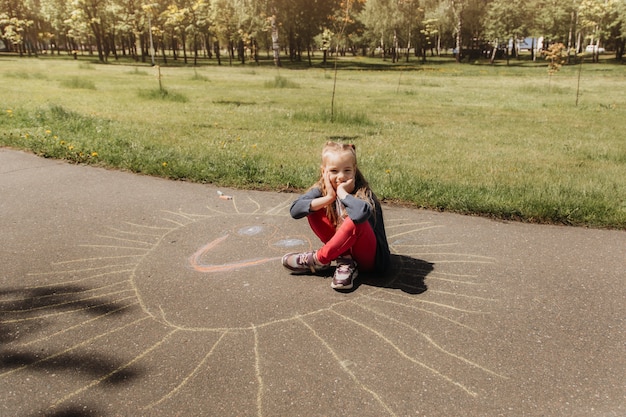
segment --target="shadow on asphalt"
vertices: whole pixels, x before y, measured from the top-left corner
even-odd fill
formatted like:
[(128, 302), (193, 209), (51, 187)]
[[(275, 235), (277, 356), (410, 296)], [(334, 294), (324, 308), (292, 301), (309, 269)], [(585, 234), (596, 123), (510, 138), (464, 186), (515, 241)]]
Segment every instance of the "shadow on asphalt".
[[(90, 318), (120, 315), (125, 313), (127, 305), (113, 301), (103, 296), (94, 296), (89, 287), (70, 285), (61, 285), (35, 288), (17, 288), (0, 290), (0, 375), (10, 372), (16, 372), (23, 369), (40, 372), (43, 374), (65, 372), (75, 375), (83, 374), (92, 379), (108, 376), (102, 383), (110, 385), (118, 385), (127, 383), (141, 376), (144, 372), (138, 367), (126, 367), (121, 359), (88, 351), (81, 352), (80, 346), (49, 346), (46, 341), (50, 332), (47, 328), (59, 327), (54, 323), (55, 316), (69, 314), (87, 317), (77, 319), (81, 322)], [(49, 415), (54, 416), (89, 416), (94, 415), (82, 409), (69, 408)], [(41, 343), (37, 343), (40, 337)]]
[(346, 292), (352, 292), (357, 290), (359, 286), (364, 285), (392, 289), (396, 289), (409, 294), (420, 294), (426, 291), (427, 287), (425, 283), (426, 276), (433, 270), (434, 264), (428, 262), (403, 255), (398, 255), (392, 254), (392, 266), (389, 272), (383, 277), (377, 274), (370, 273), (360, 275), (352, 289)]
[(92, 411), (85, 410), (84, 407), (72, 406), (65, 409), (60, 410), (52, 413), (44, 414), (44, 417), (101, 417), (104, 415), (100, 412)]

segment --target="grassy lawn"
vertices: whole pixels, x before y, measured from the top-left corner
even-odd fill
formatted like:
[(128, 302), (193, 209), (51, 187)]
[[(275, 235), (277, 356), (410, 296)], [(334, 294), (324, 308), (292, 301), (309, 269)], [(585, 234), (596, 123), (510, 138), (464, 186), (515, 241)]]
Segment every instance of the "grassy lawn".
[(0, 57), (1, 102), (0, 115), (0, 145), (30, 150), (40, 155), (166, 177), (235, 187), (271, 190), (302, 190), (314, 182), (318, 173), (321, 146), (329, 139), (356, 143), (361, 168), (381, 199), (427, 208), (517, 220), (626, 229), (626, 66), (607, 63), (564, 67), (550, 78), (545, 61), (506, 64), (459, 64), (433, 60), (426, 63), (397, 64), (381, 71), (381, 61), (364, 58), (345, 59), (337, 76), (332, 122), (331, 111), (334, 77), (332, 66), (303, 69), (275, 68), (268, 65), (176, 67), (153, 67), (129, 63), (100, 65), (86, 59)]

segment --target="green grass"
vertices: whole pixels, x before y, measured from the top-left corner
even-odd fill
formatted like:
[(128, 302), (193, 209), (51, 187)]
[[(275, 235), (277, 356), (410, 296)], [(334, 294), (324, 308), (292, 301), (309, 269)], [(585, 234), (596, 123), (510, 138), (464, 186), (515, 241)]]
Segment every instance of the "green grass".
[(317, 179), (321, 146), (327, 139), (356, 143), (360, 166), (377, 193), (383, 199), (425, 208), (527, 221), (626, 229), (626, 141), (623, 130), (626, 113), (626, 66), (584, 63), (577, 106), (578, 66), (566, 66), (549, 79), (546, 62), (487, 65), (471, 65), (431, 60), (425, 64), (397, 64), (364, 58), (341, 60), (332, 113), (331, 109), (334, 75), (330, 66), (293, 70), (253, 64), (242, 66), (161, 67), (161, 87), (154, 67), (130, 65), (101, 65), (65, 59), (0, 57), (0, 80), (4, 80), (0, 112), (0, 145), (30, 150), (40, 155), (177, 179), (262, 190), (303, 190)]

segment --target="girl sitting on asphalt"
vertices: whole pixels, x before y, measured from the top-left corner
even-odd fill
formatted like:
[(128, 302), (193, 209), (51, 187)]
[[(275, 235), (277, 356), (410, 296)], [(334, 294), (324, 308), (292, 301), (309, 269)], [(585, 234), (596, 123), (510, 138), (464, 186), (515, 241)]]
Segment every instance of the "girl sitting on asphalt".
[(321, 177), (308, 191), (293, 202), (290, 211), (291, 216), (296, 219), (307, 217), (310, 227), (323, 243), (322, 247), (316, 251), (300, 253), (290, 253), (283, 256), (282, 263), (288, 269), (297, 273), (316, 273), (330, 267), (331, 262), (336, 261), (336, 268), (331, 285), (333, 289), (351, 289), (359, 272), (375, 271), (384, 272), (390, 264), (390, 253), (385, 230), (381, 205), (358, 168), (355, 145), (351, 145), (329, 142), (323, 147), (322, 154)]

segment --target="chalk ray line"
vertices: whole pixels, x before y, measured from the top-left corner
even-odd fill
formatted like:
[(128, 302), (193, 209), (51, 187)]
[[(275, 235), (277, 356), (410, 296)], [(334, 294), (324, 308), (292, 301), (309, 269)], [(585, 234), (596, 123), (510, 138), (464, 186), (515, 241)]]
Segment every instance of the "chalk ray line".
[[(433, 305), (446, 309), (448, 309), (464, 313), (473, 314), (489, 314), (481, 311), (470, 310), (464, 309), (450, 305), (428, 300), (418, 299), (413, 298), (415, 297), (409, 297), (403, 294), (389, 293), (396, 297), (404, 297), (409, 298), (412, 302)], [(369, 296), (364, 296), (367, 297)]]
[(451, 282), (451, 283), (463, 285), (480, 286), (486, 285), (487, 284), (468, 281), (460, 280), (456, 280), (448, 278), (438, 277), (429, 275), (428, 278), (429, 281), (434, 280), (447, 282)]
[[(391, 225), (386, 225), (385, 229), (389, 230), (390, 229), (400, 228), (404, 228), (410, 226), (417, 226), (430, 225), (434, 223), (432, 222), (417, 222), (415, 223), (407, 223)], [(387, 222), (387, 219), (384, 220)]]
[(222, 215), (226, 215), (233, 214), (225, 211), (219, 210), (218, 210), (212, 207), (208, 206), (206, 206), (207, 209), (212, 212)]
[(39, 320), (52, 317), (75, 313), (77, 312), (86, 311), (102, 307), (108, 305), (131, 299), (135, 299), (135, 296), (130, 296), (120, 299), (114, 300), (99, 304), (87, 307), (70, 310), (31, 317), (16, 319), (4, 320), (0, 321), (0, 324), (15, 323), (31, 321), (35, 320)]
[(451, 352), (445, 349), (437, 343), (428, 335), (422, 332), (410, 325), (377, 310), (373, 308), (351, 302), (356, 306), (362, 308), (387, 319), (411, 330), (423, 338), (432, 346), (438, 350), (449, 356), (459, 360), (471, 366), (481, 370), (489, 374), (505, 379), (509, 379), (508, 377), (501, 375), (466, 358)]
[[(281, 213), (282, 212), (290, 207), (292, 203), (292, 199), (289, 199), (267, 210), (266, 210), (265, 214), (270, 215), (275, 215), (275, 213), (279, 213), (276, 215), (281, 215)], [(282, 214), (282, 215), (286, 215), (287, 214)]]
[(127, 368), (143, 358), (160, 346), (175, 333), (179, 330), (174, 329), (167, 334), (159, 341), (128, 362), (124, 364), (100, 378), (94, 380), (90, 383), (58, 400), (49, 407), (49, 409), (54, 409), (60, 404), (81, 393), (97, 385), (123, 370), (123, 369)]
[(437, 228), (441, 228), (445, 226), (438, 225), (434, 225), (436, 226), (423, 227), (423, 228), (414, 229), (399, 233), (389, 235), (388, 238), (389, 240), (397, 238), (401, 236), (409, 234)]
[(427, 244), (412, 244), (394, 243), (393, 245), (398, 247), (419, 248), (424, 247), (422, 248), (438, 247), (457, 246), (461, 243), (455, 242), (457, 243), (449, 243)]
[(96, 267), (86, 268), (67, 270), (51, 271), (43, 272), (32, 273), (28, 273), (27, 276), (46, 276), (60, 274), (70, 274), (88, 272), (96, 271), (113, 268), (120, 267), (124, 267), (128, 266), (135, 265), (135, 263), (127, 263), (123, 264), (118, 264), (108, 265)]
[[(85, 258), (70, 260), (55, 262), (52, 263), (52, 265), (62, 265), (76, 263), (80, 263), (93, 261), (108, 260), (116, 259), (135, 258), (144, 256), (142, 255), (120, 255), (118, 256), (109, 256), (95, 257)], [(125, 265), (135, 265), (130, 263)], [(102, 268), (110, 267), (108, 265)]]
[(391, 416), (396, 416), (396, 414), (383, 400), (376, 392), (369, 388), (363, 383), (359, 379), (343, 362), (336, 351), (331, 347), (329, 343), (320, 336), (301, 316), (297, 316), (297, 318), (322, 344), (331, 354), (344, 372), (346, 372), (356, 385), (358, 387), (362, 390), (370, 394)]
[(454, 296), (455, 297), (466, 298), (483, 301), (499, 302), (500, 300), (496, 299), (477, 296), (475, 296), (467, 294), (463, 294), (455, 293), (439, 290), (429, 290), (430, 294), (431, 293)]
[(70, 284), (79, 282), (88, 281), (92, 279), (99, 278), (109, 275), (113, 275), (117, 274), (133, 272), (133, 269), (128, 269), (126, 270), (122, 270), (107, 272), (99, 274), (92, 275), (87, 277), (74, 280), (59, 282), (43, 285), (29, 287), (25, 287), (25, 289), (29, 289), (42, 288), (51, 287)]
[(0, 313), (10, 313), (19, 314), (32, 312), (42, 310), (57, 308), (64, 306), (69, 306), (74, 304), (83, 303), (83, 302), (100, 298), (119, 294), (127, 292), (134, 292), (134, 289), (130, 288), (132, 289), (127, 289), (104, 294), (99, 294), (88, 297), (77, 299), (70, 300), (48, 305), (21, 310), (0, 310)]
[(96, 234), (95, 236), (99, 238), (116, 240), (133, 244), (137, 244), (149, 246), (153, 246), (154, 244), (155, 243), (141, 240), (128, 239), (120, 237), (106, 235)]
[(124, 325), (88, 339), (74, 345), (66, 349), (47, 356), (36, 361), (4, 372), (0, 374), (0, 378), (14, 373), (26, 368), (34, 366), (72, 351), (82, 346), (93, 342), (101, 338), (114, 333), (125, 328), (150, 318), (147, 316)]
[(460, 260), (440, 259), (441, 260), (436, 259), (434, 260), (428, 260), (429, 262), (437, 264), (455, 264), (459, 263), (474, 264), (493, 264), (496, 262), (490, 261), (468, 260)]
[[(115, 283), (99, 287), (87, 289), (79, 291), (75, 291), (59, 292), (52, 294), (43, 295), (35, 296), (23, 297), (0, 301), (0, 303), (7, 302), (13, 303), (16, 302), (23, 302), (29, 300), (42, 300), (47, 298), (60, 297), (68, 295), (84, 294), (86, 293), (93, 292), (108, 288), (125, 283), (124, 281), (120, 281)], [(0, 310), (0, 312), (27, 311), (29, 310)]]
[(174, 230), (180, 227), (184, 227), (191, 223), (193, 223), (192, 222), (185, 224), (182, 223), (172, 219), (166, 218), (162, 218), (164, 222), (165, 221), (171, 223), (172, 223), (177, 226), (169, 231)]
[(473, 258), (480, 258), (494, 261), (493, 263), (497, 262), (497, 259), (493, 257), (481, 255), (463, 253), (447, 252), (413, 252), (408, 255), (420, 257), (427, 256), (443, 256), (441, 255), (450, 256), (466, 257)]
[(257, 381), (258, 385), (257, 392), (257, 417), (263, 417), (263, 398), (264, 384), (260, 367), (260, 362), (259, 343), (257, 327), (252, 323), (251, 326), (253, 331), (254, 339), (254, 349), (255, 361), (254, 365), (255, 369), (255, 374)]
[(171, 214), (175, 216), (181, 217), (186, 220), (190, 220), (188, 221), (193, 222), (196, 220), (192, 217), (194, 216), (193, 214), (185, 213), (181, 211), (175, 212), (176, 211), (166, 210), (162, 210), (163, 213)]
[[(218, 339), (213, 345), (209, 351), (197, 365), (189, 374), (185, 376), (181, 382), (166, 394), (156, 401), (141, 408), (143, 409), (148, 409), (153, 407), (169, 399), (178, 393), (199, 371), (200, 369), (212, 355), (214, 351), (224, 337), (229, 331), (224, 331)], [(180, 329), (176, 329), (173, 331), (177, 331)]]
[(475, 274), (462, 274), (447, 272), (440, 271), (434, 270), (436, 271), (432, 271), (429, 275), (429, 279), (432, 275), (442, 275), (448, 277), (473, 278), (477, 278), (479, 276)]
[(68, 327), (64, 328), (64, 329), (41, 338), (36, 339), (25, 343), (17, 344), (16, 347), (25, 347), (39, 342), (43, 342), (51, 339), (57, 336), (72, 330), (90, 323), (104, 318), (110, 315), (116, 314), (124, 310), (132, 307), (138, 305), (138, 303), (134, 302), (114, 310), (108, 312), (96, 317), (84, 321), (75, 325)]
[(151, 248), (143, 248), (131, 246), (112, 245), (96, 244), (83, 244), (78, 247), (93, 248), (118, 249), (123, 250), (134, 250), (141, 251), (145, 252)]
[[(153, 230), (163, 230), (170, 231), (174, 229), (171, 227), (154, 226), (129, 222), (124, 222), (124, 223), (137, 228)], [(158, 237), (159, 235), (155, 234), (154, 236)]]
[(336, 311), (332, 309), (330, 311), (342, 318), (355, 324), (373, 333), (381, 339), (407, 360), (433, 373), (434, 375), (443, 379), (449, 383), (459, 388), (472, 397), (477, 397), (478, 394), (462, 384), (456, 381), (432, 367), (410, 356), (394, 343), (378, 331), (358, 321)]
[(471, 327), (455, 320), (437, 313), (433, 311), (418, 307), (409, 305), (396, 301), (389, 300), (370, 296), (366, 295), (364, 298), (385, 303), (404, 307), (405, 308), (420, 311), (438, 318), (469, 330), (475, 333), (478, 333), (478, 331)]
[[(408, 218), (388, 218), (390, 219), (385, 218), (385, 223), (399, 222), (403, 222), (408, 220)], [(422, 222), (425, 223), (433, 223), (431, 222)]]
[(237, 198), (233, 197), (232, 202), (233, 207), (235, 211), (237, 214), (241, 214), (241, 213), (238, 207), (237, 208), (236, 199)]
[(117, 233), (124, 234), (128, 234), (138, 236), (146, 236), (156, 238), (160, 237), (160, 234), (150, 233), (145, 233), (129, 230), (125, 230), (112, 227), (108, 227), (109, 230)]
[(256, 207), (257, 208), (250, 213), (251, 214), (255, 214), (259, 212), (261, 208), (261, 206), (257, 201), (253, 199), (249, 196), (247, 196), (248, 200), (252, 202)]

